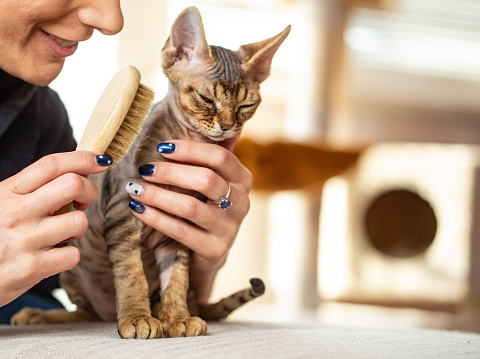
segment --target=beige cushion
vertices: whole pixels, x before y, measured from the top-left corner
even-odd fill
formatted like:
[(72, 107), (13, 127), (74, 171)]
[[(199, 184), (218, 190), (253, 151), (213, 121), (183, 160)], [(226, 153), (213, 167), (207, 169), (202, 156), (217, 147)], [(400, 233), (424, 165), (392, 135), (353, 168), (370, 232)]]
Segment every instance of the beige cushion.
[(179, 358), (240, 358), (244, 359), (261, 358), (337, 358), (354, 359), (359, 358), (372, 359), (377, 358), (444, 359), (480, 358), (480, 335), (466, 333), (428, 330), (363, 328), (320, 325), (304, 325), (231, 322), (209, 323), (209, 334), (204, 337), (148, 340), (124, 340), (119, 337), (114, 323), (96, 323), (16, 327), (0, 326), (0, 358), (96, 358), (120, 359)]

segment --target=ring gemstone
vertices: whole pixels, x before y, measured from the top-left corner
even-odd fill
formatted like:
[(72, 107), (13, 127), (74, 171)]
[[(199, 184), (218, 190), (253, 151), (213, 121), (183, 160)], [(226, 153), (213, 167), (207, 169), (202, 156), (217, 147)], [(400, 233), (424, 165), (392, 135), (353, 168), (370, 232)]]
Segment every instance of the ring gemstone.
[(231, 201), (227, 199), (222, 197), (220, 201), (219, 202), (219, 207), (225, 210), (231, 206), (232, 204), (232, 202)]

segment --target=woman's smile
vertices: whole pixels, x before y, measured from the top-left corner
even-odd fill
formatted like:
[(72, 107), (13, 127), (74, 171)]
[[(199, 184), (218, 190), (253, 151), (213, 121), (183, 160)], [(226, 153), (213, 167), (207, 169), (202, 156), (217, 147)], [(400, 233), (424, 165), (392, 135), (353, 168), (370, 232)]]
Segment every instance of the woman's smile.
[(42, 30), (42, 33), (47, 44), (53, 52), (57, 56), (65, 58), (74, 54), (78, 46), (78, 42), (66, 40), (55, 36), (46, 32)]
[(78, 47), (78, 42), (90, 39), (95, 29), (107, 35), (113, 35), (119, 32), (123, 26), (123, 17), (119, 0), (0, 0), (0, 59), (0, 68), (11, 75), (33, 84), (43, 86), (47, 85), (57, 77), (63, 67), (65, 59), (75, 53)]

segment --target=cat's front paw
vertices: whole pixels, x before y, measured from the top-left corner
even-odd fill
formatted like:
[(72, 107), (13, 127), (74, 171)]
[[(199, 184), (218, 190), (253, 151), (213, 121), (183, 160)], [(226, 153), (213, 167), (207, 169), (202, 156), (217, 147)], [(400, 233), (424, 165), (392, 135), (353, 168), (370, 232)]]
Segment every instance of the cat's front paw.
[(44, 324), (48, 322), (44, 315), (44, 311), (40, 309), (36, 309), (28, 307), (25, 307), (15, 314), (11, 319), (11, 325), (23, 325), (40, 324)]
[(162, 325), (158, 319), (151, 317), (136, 317), (134, 318), (124, 318), (119, 320), (118, 325), (118, 332), (121, 337), (125, 339), (148, 339), (161, 338), (163, 335)]
[(207, 331), (207, 326), (206, 322), (202, 319), (198, 317), (187, 317), (189, 318), (170, 320), (162, 322), (166, 337), (172, 338), (181, 337), (186, 337), (201, 336), (206, 335)]

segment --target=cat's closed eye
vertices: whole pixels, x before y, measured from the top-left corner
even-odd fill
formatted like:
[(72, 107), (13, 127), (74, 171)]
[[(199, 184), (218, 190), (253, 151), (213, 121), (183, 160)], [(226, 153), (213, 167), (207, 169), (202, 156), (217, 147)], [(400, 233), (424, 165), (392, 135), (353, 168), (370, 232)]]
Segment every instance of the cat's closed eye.
[(252, 117), (255, 111), (259, 104), (259, 102), (254, 102), (256, 103), (249, 104), (245, 104), (238, 107), (236, 117), (237, 115), (237, 120), (238, 120), (243, 123), (245, 121)]
[(242, 105), (238, 107), (239, 110), (246, 109), (244, 110), (248, 109), (251, 109), (258, 105), (257, 103), (251, 103), (253, 104), (248, 104)]
[(202, 95), (199, 96), (203, 99), (201, 100), (203, 100), (207, 103), (212, 104), (214, 103), (214, 101)]
[(214, 101), (213, 100), (209, 98), (204, 95), (200, 94), (199, 92), (195, 90), (196, 93), (205, 103), (210, 104), (214, 104)]

